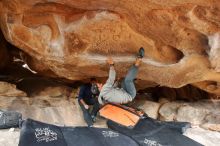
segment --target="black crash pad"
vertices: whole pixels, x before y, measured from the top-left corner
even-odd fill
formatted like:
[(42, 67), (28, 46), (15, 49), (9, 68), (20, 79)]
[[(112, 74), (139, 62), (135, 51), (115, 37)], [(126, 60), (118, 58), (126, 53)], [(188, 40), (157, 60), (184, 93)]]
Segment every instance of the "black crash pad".
[(127, 136), (124, 135), (106, 128), (81, 127), (61, 127), (44, 123), (36, 121), (29, 119), (26, 120), (21, 123), (21, 131), (20, 135), (19, 146), (138, 146), (138, 144), (133, 140)]
[(141, 146), (202, 146), (202, 145), (195, 141), (181, 134), (186, 130), (186, 129), (190, 127), (189, 123), (185, 122), (163, 122), (153, 119), (149, 117), (145, 117), (145, 118), (140, 120), (133, 129), (121, 125), (109, 120), (107, 123), (108, 127), (113, 130), (117, 131), (132, 138), (134, 140)]

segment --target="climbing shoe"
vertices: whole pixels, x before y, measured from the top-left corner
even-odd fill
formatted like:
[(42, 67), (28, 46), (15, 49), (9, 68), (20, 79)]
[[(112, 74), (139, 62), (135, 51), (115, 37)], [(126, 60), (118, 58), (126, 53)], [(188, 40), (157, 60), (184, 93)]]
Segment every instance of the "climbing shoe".
[(139, 50), (137, 58), (138, 57), (139, 58), (143, 58), (144, 56), (145, 51), (143, 47), (142, 46)]

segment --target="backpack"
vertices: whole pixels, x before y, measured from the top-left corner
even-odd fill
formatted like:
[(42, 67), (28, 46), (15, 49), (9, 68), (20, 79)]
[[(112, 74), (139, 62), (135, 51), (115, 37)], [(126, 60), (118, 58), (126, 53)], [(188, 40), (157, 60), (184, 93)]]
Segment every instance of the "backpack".
[(14, 128), (19, 126), (19, 121), (23, 120), (22, 119), (22, 114), (14, 111), (6, 111), (0, 110), (0, 129), (4, 129), (9, 128), (15, 127)]

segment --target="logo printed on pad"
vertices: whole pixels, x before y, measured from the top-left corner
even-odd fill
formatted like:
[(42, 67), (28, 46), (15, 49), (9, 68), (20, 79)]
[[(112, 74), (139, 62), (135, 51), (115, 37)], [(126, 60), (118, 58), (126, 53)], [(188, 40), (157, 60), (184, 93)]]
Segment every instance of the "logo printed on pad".
[(111, 131), (102, 131), (103, 136), (106, 137), (110, 137), (110, 138), (114, 137), (118, 137), (120, 135), (118, 133)]
[(155, 141), (151, 140), (145, 138), (144, 143), (149, 146), (162, 146), (162, 145)]
[(35, 135), (38, 143), (39, 142), (43, 142), (41, 141), (49, 142), (57, 140), (57, 133), (49, 129), (49, 127), (47, 128), (36, 128), (35, 131)]

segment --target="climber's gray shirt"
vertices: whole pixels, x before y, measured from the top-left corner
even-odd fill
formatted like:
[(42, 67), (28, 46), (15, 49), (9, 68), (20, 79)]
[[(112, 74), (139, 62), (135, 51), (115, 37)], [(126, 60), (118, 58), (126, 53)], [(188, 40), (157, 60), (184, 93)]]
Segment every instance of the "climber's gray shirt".
[(116, 78), (116, 73), (114, 67), (115, 66), (111, 66), (110, 68), (108, 80), (107, 81), (102, 88), (100, 92), (100, 94), (98, 98), (99, 103), (102, 104), (103, 104), (103, 100), (101, 99), (103, 99), (108, 102), (117, 103), (122, 104), (127, 103), (133, 100), (132, 96), (128, 93), (122, 88), (120, 88), (114, 87), (114, 83)]

